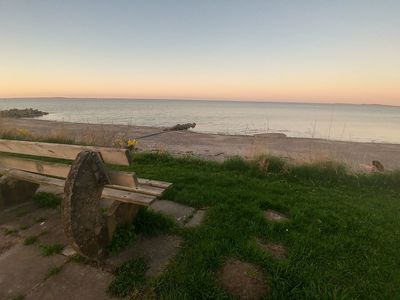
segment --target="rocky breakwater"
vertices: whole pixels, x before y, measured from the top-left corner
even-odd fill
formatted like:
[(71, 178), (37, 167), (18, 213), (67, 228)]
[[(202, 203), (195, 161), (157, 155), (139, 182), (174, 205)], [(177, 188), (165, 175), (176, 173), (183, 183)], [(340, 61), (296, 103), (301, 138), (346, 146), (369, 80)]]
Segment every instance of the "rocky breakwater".
[(11, 118), (31, 118), (40, 117), (48, 114), (49, 113), (45, 112), (35, 109), (29, 108), (25, 108), (27, 109), (12, 109), (0, 111), (0, 117)]

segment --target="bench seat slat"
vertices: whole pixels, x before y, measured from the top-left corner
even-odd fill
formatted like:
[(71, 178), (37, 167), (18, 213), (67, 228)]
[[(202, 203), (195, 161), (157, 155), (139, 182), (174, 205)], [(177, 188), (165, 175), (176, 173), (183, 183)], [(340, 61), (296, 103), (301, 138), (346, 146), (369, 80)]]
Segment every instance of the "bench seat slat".
[(41, 156), (74, 160), (79, 152), (86, 150), (92, 150), (90, 151), (100, 152), (105, 163), (120, 165), (129, 166), (129, 160), (128, 151), (124, 149), (119, 149), (103, 147), (96, 147), (75, 145), (47, 143), (23, 141), (8, 140), (0, 139), (0, 152), (15, 153), (21, 154)]
[[(140, 205), (144, 206), (148, 206), (154, 201), (156, 197), (151, 195), (147, 195), (130, 191), (125, 191), (109, 188), (107, 187), (103, 189), (102, 197), (108, 199), (127, 203)], [(65, 180), (32, 173), (20, 170), (13, 169), (8, 171), (7, 174), (15, 178), (39, 184), (43, 184), (55, 186), (63, 188), (65, 184)]]
[[(68, 175), (70, 169), (70, 165), (35, 160), (23, 158), (0, 156), (0, 169), (19, 169), (24, 171), (57, 177), (66, 178)], [(134, 186), (133, 174), (128, 172), (118, 171), (109, 171), (109, 174), (112, 184), (111, 188), (131, 191)], [(135, 190), (136, 192), (146, 194), (157, 196), (161, 196), (165, 189), (171, 185), (170, 183), (139, 178), (139, 188)]]

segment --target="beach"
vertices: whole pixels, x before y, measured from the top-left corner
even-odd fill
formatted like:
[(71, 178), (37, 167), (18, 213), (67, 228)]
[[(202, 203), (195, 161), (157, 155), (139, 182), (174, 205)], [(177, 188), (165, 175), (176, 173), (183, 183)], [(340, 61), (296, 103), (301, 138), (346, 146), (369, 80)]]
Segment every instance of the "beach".
[(375, 160), (381, 161), (386, 170), (400, 169), (400, 144), (351, 142), (347, 141), (336, 141), (321, 139), (288, 137), (278, 134), (263, 134), (251, 136), (247, 135), (232, 135), (201, 133), (190, 131), (164, 131), (164, 127), (152, 127), (125, 125), (75, 123), (32, 119), (12, 119), (2, 118), (0, 124), (2, 129), (21, 130), (33, 136), (48, 137), (59, 139), (74, 139), (77, 143), (94, 144), (104, 146), (111, 146), (118, 137), (138, 139), (138, 152), (163, 152), (178, 156), (189, 155), (204, 159), (221, 161), (233, 156), (239, 156), (250, 159), (263, 154), (278, 156), (284, 158), (293, 163), (303, 163), (327, 161), (334, 161), (343, 163), (356, 170), (363, 170)]

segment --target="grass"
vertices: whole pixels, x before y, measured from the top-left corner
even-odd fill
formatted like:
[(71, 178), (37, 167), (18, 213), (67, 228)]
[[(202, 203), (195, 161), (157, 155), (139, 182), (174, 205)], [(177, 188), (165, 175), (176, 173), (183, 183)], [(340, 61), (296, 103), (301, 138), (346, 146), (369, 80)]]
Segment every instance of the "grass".
[(38, 242), (38, 236), (34, 235), (26, 237), (24, 241), (24, 245), (32, 245)]
[(64, 248), (64, 245), (60, 244), (42, 244), (38, 247), (40, 247), (42, 255), (45, 256), (50, 256), (61, 253), (61, 252)]
[(123, 249), (127, 247), (135, 238), (135, 228), (133, 224), (129, 224), (127, 225), (122, 225), (117, 228), (109, 245), (108, 246), (108, 253), (112, 256), (117, 254)]
[(2, 228), (2, 229), (4, 233), (4, 235), (13, 235), (19, 232), (17, 231), (19, 230), (7, 228)]
[(125, 297), (130, 295), (134, 293), (139, 293), (141, 289), (145, 286), (146, 282), (145, 277), (145, 273), (147, 269), (147, 266), (143, 258), (139, 258), (137, 259), (131, 260), (125, 263), (116, 270), (116, 277), (111, 283), (108, 289), (108, 293), (113, 296), (120, 297)]
[[(397, 254), (400, 244), (400, 225), (399, 210), (400, 176), (398, 172), (383, 174), (363, 175), (350, 173), (344, 166), (332, 162), (301, 166), (288, 166), (284, 161), (277, 159), (272, 163), (261, 160), (247, 162), (235, 157), (222, 164), (189, 158), (178, 159), (167, 155), (137, 154), (134, 159), (134, 170), (142, 177), (174, 182), (174, 187), (166, 192), (165, 198), (198, 208), (209, 207), (205, 224), (198, 228), (183, 230), (184, 243), (178, 255), (165, 273), (153, 284), (158, 297), (168, 299), (226, 298), (227, 294), (215, 284), (215, 274), (226, 258), (231, 256), (256, 264), (266, 271), (271, 289), (269, 297), (273, 299), (319, 299), (323, 298), (346, 299), (392, 299), (398, 296), (398, 287), (400, 283), (400, 258)], [(257, 237), (283, 243), (288, 248), (288, 259), (280, 261), (266, 254), (258, 248), (255, 241)], [(281, 224), (267, 223), (262, 214), (267, 207), (287, 214), (290, 218), (289, 222)], [(141, 228), (151, 227), (143, 216), (143, 226), (135, 224)]]
[[(164, 198), (198, 208), (208, 207), (207, 216), (202, 226), (190, 229), (175, 229), (173, 222), (147, 210), (141, 211), (135, 223), (135, 230), (144, 234), (176, 233), (182, 236), (184, 241), (178, 254), (162, 276), (151, 282), (145, 282), (142, 276), (146, 267), (144, 262), (133, 262), (120, 269), (109, 290), (114, 295), (126, 295), (144, 287), (153, 289), (159, 299), (200, 299), (204, 298), (225, 299), (229, 297), (216, 283), (215, 274), (227, 257), (234, 257), (256, 264), (267, 273), (271, 299), (395, 299), (399, 297), (398, 288), (400, 284), (400, 257), (397, 252), (400, 247), (400, 200), (400, 172), (377, 174), (357, 174), (350, 172), (342, 165), (332, 162), (318, 163), (310, 165), (293, 166), (278, 158), (261, 157), (249, 162), (236, 157), (221, 164), (192, 158), (174, 158), (167, 155), (135, 154), (133, 167), (112, 167), (119, 170), (134, 171), (141, 177), (173, 182), (174, 186), (165, 193)], [(255, 241), (256, 237), (284, 244), (289, 252), (286, 260), (277, 260), (259, 249)], [(263, 211), (269, 208), (287, 214), (291, 220), (281, 224), (265, 221)]]
[(61, 267), (51, 267), (47, 272), (45, 278), (45, 279), (49, 279), (48, 278), (57, 274), (61, 271)]
[(61, 198), (55, 194), (43, 192), (39, 192), (35, 194), (33, 199), (35, 204), (39, 207), (42, 208), (52, 208), (52, 209), (56, 208), (60, 205), (61, 201)]

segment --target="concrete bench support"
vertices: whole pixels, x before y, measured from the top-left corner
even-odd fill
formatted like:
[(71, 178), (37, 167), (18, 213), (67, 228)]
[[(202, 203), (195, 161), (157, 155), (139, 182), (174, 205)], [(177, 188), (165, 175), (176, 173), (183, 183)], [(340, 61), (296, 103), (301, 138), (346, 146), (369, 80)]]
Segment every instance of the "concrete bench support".
[(65, 232), (71, 243), (76, 250), (85, 256), (93, 258), (101, 258), (105, 255), (104, 250), (109, 241), (107, 230), (100, 203), (102, 192), (105, 185), (110, 183), (106, 170), (99, 154), (91, 151), (82, 151), (77, 156), (72, 165), (68, 176), (65, 183), (64, 194), (64, 198), (62, 204), (62, 216)]

